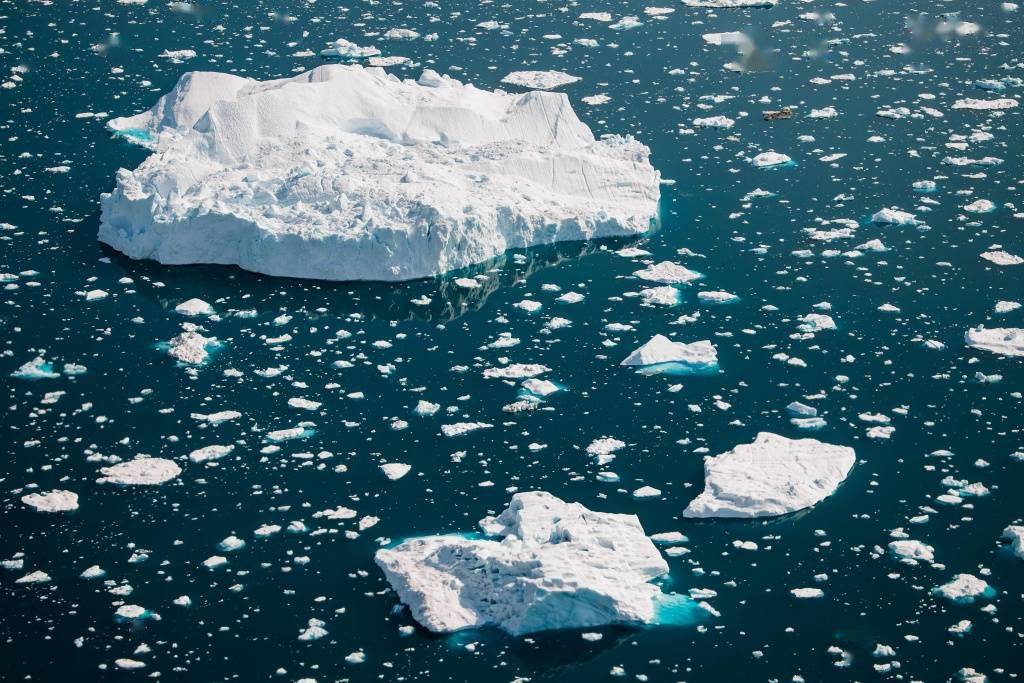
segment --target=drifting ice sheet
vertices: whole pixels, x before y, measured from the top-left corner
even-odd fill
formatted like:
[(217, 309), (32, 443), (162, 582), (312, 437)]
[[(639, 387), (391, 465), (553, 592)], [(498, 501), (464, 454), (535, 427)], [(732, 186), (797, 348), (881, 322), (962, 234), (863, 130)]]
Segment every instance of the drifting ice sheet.
[(692, 501), (684, 512), (684, 517), (721, 517), (748, 518), (782, 515), (815, 505), (833, 493), (853, 467), (856, 457), (853, 448), (832, 445), (812, 439), (793, 440), (771, 433), (761, 432), (752, 444), (742, 444), (723, 454), (705, 458), (705, 491)]
[[(577, 503), (567, 503), (545, 492), (517, 493), (501, 516), (484, 518), (479, 524), (484, 531), (503, 540), (474, 539), (456, 535), (415, 538), (376, 553), (375, 559), (403, 603), (407, 604), (418, 622), (434, 632), (449, 632), (472, 627), (495, 626), (515, 635), (551, 629), (591, 627), (614, 623), (654, 623), (658, 618), (659, 604), (670, 598), (649, 581), (668, 573), (668, 566), (634, 515), (593, 512)], [(671, 595), (671, 602), (687, 599)], [(694, 612), (702, 611), (693, 603)]]
[(99, 239), (132, 257), (156, 260), (166, 264), (225, 263), (272, 275), (335, 280), (404, 280), (429, 276), (489, 259), (508, 249), (562, 241), (640, 234), (648, 230), (657, 213), (659, 175), (648, 162), (649, 149), (630, 137), (609, 136), (599, 141), (576, 116), (565, 94), (535, 92), (520, 94), (484, 91), (426, 70), (417, 82), (397, 79), (378, 68), (331, 64), (288, 79), (262, 82), (222, 73), (190, 72), (147, 113), (109, 121), (110, 129), (157, 151), (135, 170), (119, 169), (114, 192), (103, 196)]

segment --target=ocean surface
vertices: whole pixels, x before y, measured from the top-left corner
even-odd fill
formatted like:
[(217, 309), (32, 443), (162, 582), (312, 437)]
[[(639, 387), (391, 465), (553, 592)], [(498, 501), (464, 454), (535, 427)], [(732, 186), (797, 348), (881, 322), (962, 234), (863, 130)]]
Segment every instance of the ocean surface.
[[(951, 680), (966, 666), (999, 682), (1024, 674), (1024, 564), (999, 539), (1004, 528), (1024, 518), (1023, 360), (965, 346), (964, 333), (974, 327), (1024, 327), (1024, 308), (997, 314), (996, 302), (1024, 299), (1024, 265), (1000, 266), (980, 256), (995, 249), (1024, 256), (1024, 131), (1020, 107), (995, 112), (953, 108), (958, 99), (1020, 98), (1024, 73), (1024, 13), (990, 2), (794, 2), (769, 8), (708, 10), (663, 0), (672, 13), (651, 14), (638, 2), (339, 2), (140, 3), (0, 1), (0, 295), (2, 411), (0, 483), (0, 676), (3, 680), (400, 681), (784, 681)], [(270, 278), (226, 266), (169, 266), (129, 260), (97, 242), (100, 194), (112, 189), (117, 168), (139, 165), (148, 152), (106, 132), (105, 119), (144, 111), (187, 70), (217, 70), (268, 80), (320, 65), (319, 50), (338, 37), (410, 59), (388, 71), (413, 79), (426, 67), (490, 89), (514, 69), (563, 70), (582, 79), (562, 89), (594, 133), (632, 134), (649, 146), (663, 184), (658, 226), (640, 239), (565, 244), (516, 252), (470, 270), (406, 284), (332, 283)], [(544, 490), (596, 510), (637, 514), (647, 533), (681, 531), (689, 552), (670, 558), (665, 591), (707, 590), (719, 615), (697, 624), (602, 628), (596, 643), (565, 630), (515, 638), (489, 628), (439, 637), (414, 624), (372, 560), (375, 550), (402, 537), (476, 530), (476, 520), (504, 509), (513, 491)], [(681, 511), (703, 489), (703, 458), (749, 442), (762, 430), (853, 447), (858, 461), (836, 493), (811, 509), (766, 521), (686, 520)], [(639, 374), (618, 363), (655, 333), (717, 346), (718, 373)], [(705, 274), (672, 306), (643, 305), (634, 271), (667, 259)], [(561, 388), (532, 413), (503, 413), (523, 389), (482, 372), (505, 363), (541, 363)], [(184, 470), (175, 480), (153, 487), (98, 483), (101, 467), (141, 454), (172, 459)], [(164, 349), (189, 319), (221, 343), (204, 366), (183, 368)], [(958, 605), (931, 592), (961, 573), (990, 583), (995, 595)], [(76, 512), (44, 514), (23, 505), (21, 496), (53, 488), (79, 494)], [(902, 536), (934, 547), (934, 563), (901, 564), (885, 547)], [(812, 432), (792, 425), (786, 406), (794, 400), (813, 405), (828, 424)], [(600, 468), (584, 449), (604, 435), (628, 444)], [(703, 34), (734, 31), (751, 36), (755, 50), (706, 44)], [(876, 225), (870, 217), (885, 206), (916, 214), (916, 225)], [(216, 318), (186, 319), (173, 309), (194, 296), (212, 304)], [(804, 335), (798, 317), (814, 312), (831, 315), (838, 328)], [(31, 380), (11, 375), (40, 356), (58, 376)], [(748, 160), (768, 149), (790, 155), (792, 164), (762, 170)], [(189, 452), (214, 444), (235, 448), (210, 465), (191, 462)], [(720, 115), (736, 120), (730, 130), (693, 128), (693, 119)], [(440, 426), (481, 421), (493, 427), (445, 438)], [(310, 642), (297, 639), (311, 617), (323, 621), (327, 636)], [(114, 612), (125, 603), (144, 607), (152, 618), (118, 621)], [(739, 300), (714, 306), (697, 300), (698, 291), (728, 291)], [(358, 512), (354, 519), (334, 522), (312, 514), (342, 505)], [(268, 448), (267, 433), (298, 426), (304, 435)], [(393, 482), (378, 469), (383, 462), (407, 463), (411, 473)], [(226, 410), (242, 414), (215, 426), (193, 417)], [(999, 158), (996, 165), (942, 163), (946, 157)], [(766, 122), (761, 112), (792, 106), (792, 119)], [(412, 415), (419, 400), (441, 404), (434, 417)], [(383, 39), (395, 27), (416, 30), (417, 40)], [(797, 599), (792, 588), (820, 587), (822, 598)], [(231, 534), (247, 543), (231, 553), (216, 546)], [(197, 55), (177, 63), (159, 54), (187, 48)], [(612, 23), (578, 18), (582, 12), (610, 12)], [(291, 397), (321, 403), (313, 411), (288, 406)], [(507, 348), (488, 347), (505, 332), (520, 342)], [(980, 198), (993, 202), (989, 213), (963, 209)], [(653, 499), (631, 496), (642, 485), (661, 490)], [(633, 29), (611, 28), (625, 15), (639, 18)], [(101, 579), (79, 578), (93, 564), (107, 572)], [(544, 305), (532, 314), (514, 305), (525, 299)], [(216, 554), (229, 563), (211, 570), (201, 563)], [(576, 304), (555, 301), (567, 291), (584, 295)], [(1000, 81), (1001, 93), (978, 88), (978, 81)], [(477, 277), (475, 290), (455, 285), (458, 277)], [(615, 253), (626, 246), (649, 252), (633, 258)], [(125, 658), (146, 666), (126, 671), (114, 663)], [(600, 470), (614, 470), (620, 482), (598, 481)], [(49, 581), (15, 583), (36, 570)], [(266, 524), (282, 528), (264, 538), (253, 533)], [(808, 116), (830, 106), (833, 119)]]

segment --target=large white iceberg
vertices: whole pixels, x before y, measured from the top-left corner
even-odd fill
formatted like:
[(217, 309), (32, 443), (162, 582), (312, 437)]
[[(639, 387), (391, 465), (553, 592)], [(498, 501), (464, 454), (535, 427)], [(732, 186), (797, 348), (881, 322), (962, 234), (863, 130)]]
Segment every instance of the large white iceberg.
[(544, 491), (515, 494), (508, 508), (501, 515), (480, 520), (481, 529), (500, 540), (452, 535), (412, 538), (392, 548), (378, 550), (375, 559), (401, 600), (420, 624), (437, 633), (492, 625), (515, 635), (544, 630), (592, 627), (613, 623), (636, 624), (657, 622), (663, 605), (673, 603), (701, 612), (701, 607), (680, 596), (666, 595), (650, 581), (668, 573), (668, 566), (634, 515), (594, 512), (577, 503), (567, 503)]
[(989, 328), (979, 327), (968, 330), (965, 334), (965, 341), (968, 346), (1006, 356), (1024, 356), (1024, 328)]
[(577, 118), (565, 94), (535, 92), (520, 94), (481, 90), (426, 70), (418, 81), (400, 79), (377, 68), (329, 64), (291, 78), (261, 82), (228, 74), (189, 72), (146, 113), (109, 121), (110, 129), (156, 151), (135, 170), (119, 169), (115, 189), (103, 197), (99, 239), (128, 255), (173, 264), (204, 263), (229, 264), (272, 275), (335, 280), (403, 280), (429, 276), (490, 259), (505, 250), (561, 241), (639, 234), (648, 230), (656, 217), (660, 176), (648, 161), (649, 149), (631, 137), (609, 136), (597, 141), (588, 127)]
[(648, 366), (669, 363), (679, 363), (689, 366), (710, 368), (717, 365), (717, 350), (708, 339), (690, 343), (674, 342), (663, 335), (658, 334), (654, 336), (646, 343), (636, 349), (619, 364), (623, 366)]
[(740, 444), (732, 450), (716, 456), (704, 458), (705, 490), (684, 509), (684, 517), (698, 518), (715, 517), (748, 518), (782, 515), (813, 506), (833, 493), (847, 476), (855, 463), (856, 457), (852, 448), (827, 444), (811, 438), (794, 440), (762, 431), (752, 444)]

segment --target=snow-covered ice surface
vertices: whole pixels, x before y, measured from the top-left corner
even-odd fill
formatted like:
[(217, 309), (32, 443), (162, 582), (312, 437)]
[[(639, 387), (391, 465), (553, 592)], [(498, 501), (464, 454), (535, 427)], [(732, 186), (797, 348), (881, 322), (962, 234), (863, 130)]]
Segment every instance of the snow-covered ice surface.
[[(1023, 675), (1024, 363), (1018, 331), (1024, 329), (1024, 107), (958, 104), (1023, 99), (1024, 11), (995, 3), (779, 2), (772, 6), (692, 7), (685, 3), (411, 2), (0, 2), (0, 317), (1, 321), (0, 603), (4, 681), (334, 681), (898, 681), (1015, 683)], [(593, 136), (635, 135), (658, 173), (656, 221), (649, 231), (568, 242), (559, 222), (538, 222), (535, 247), (514, 247), (439, 276), (398, 282), (351, 282), (269, 276), (226, 264), (169, 265), (130, 257), (98, 240), (102, 194), (116, 188), (117, 169), (160, 168), (160, 196), (189, 216), (235, 216), (242, 206), (262, 222), (300, 230), (300, 214), (390, 226), (377, 192), (405, 193), (458, 223), (444, 243), (454, 250), (476, 238), (483, 198), (512, 199), (493, 169), (443, 175), (437, 168), (481, 169), (493, 153), (449, 132), (493, 131), (512, 101), (529, 101), (538, 141), (587, 127)], [(543, 491), (592, 511), (636, 518), (668, 570), (638, 590), (661, 596), (654, 621), (511, 633), (496, 625), (432, 634), (402, 601), (373, 557), (413, 539), (453, 534), (452, 544), (515, 543), (478, 533), (477, 519), (502, 514), (517, 493)], [(852, 450), (856, 460), (834, 492), (806, 508), (765, 517), (686, 517), (683, 511), (706, 491), (705, 460), (751, 444), (760, 432)], [(780, 513), (827, 492), (834, 477), (760, 461), (728, 480)], [(580, 180), (563, 147), (498, 145), (541, 168), (531, 205), (550, 206), (554, 184)], [(237, 163), (212, 156), (243, 147), (251, 126), (212, 120), (258, 99), (261, 148)], [(456, 99), (457, 87), (427, 69), (475, 87), (478, 107), (412, 108), (391, 95)], [(415, 116), (449, 136), (396, 141), (369, 112), (392, 111), (391, 133)], [(518, 70), (579, 78), (538, 96), (502, 79)], [(206, 74), (213, 88), (147, 114), (190, 71)], [(359, 70), (384, 85), (336, 98), (341, 83), (309, 77)], [(617, 197), (647, 165), (629, 160), (607, 177)], [(270, 237), (243, 247), (255, 262), (282, 246)], [(323, 248), (291, 265), (312, 272), (331, 257)], [(770, 150), (792, 161), (760, 169), (750, 161)], [(399, 260), (407, 254), (382, 238), (372, 248)], [(325, 118), (352, 126), (344, 135), (324, 133)], [(394, 168), (439, 162), (415, 177)], [(180, 164), (186, 144), (212, 144)], [(152, 228), (148, 209), (128, 223)], [(331, 104), (312, 111), (313, 91)], [(358, 179), (363, 195), (342, 192)]]
[(834, 493), (847, 476), (855, 463), (856, 456), (852, 448), (824, 443), (815, 439), (793, 439), (762, 431), (751, 444), (741, 444), (722, 454), (704, 459), (705, 474), (704, 491), (689, 503), (683, 513), (685, 517), (731, 517), (746, 518), (776, 516), (798, 511), (815, 505)]
[(415, 620), (433, 632), (448, 632), (493, 625), (514, 635), (557, 629), (578, 629), (617, 624), (645, 624), (658, 622), (660, 605), (668, 600), (652, 581), (668, 573), (668, 565), (642, 528), (636, 516), (592, 511), (577, 503), (566, 503), (547, 492), (517, 493), (502, 514), (480, 520), (480, 528), (494, 539), (479, 539), (451, 534), (407, 539), (397, 546), (377, 551), (375, 558), (402, 602), (409, 607)]
[[(532, 92), (516, 95), (479, 89), (427, 69), (417, 80), (402, 80), (382, 70), (354, 65), (325, 65), (291, 78), (261, 81), (215, 72), (189, 72), (146, 113), (108, 121), (111, 131), (144, 131), (155, 153), (134, 170), (119, 169), (113, 191), (103, 196), (99, 239), (129, 256), (169, 264), (229, 264), (271, 275), (332, 280), (407, 280), (439, 274), (493, 258), (506, 250), (556, 242), (645, 233), (657, 217), (660, 177), (648, 161), (648, 148), (630, 136), (595, 139), (589, 127), (578, 119), (566, 95)], [(512, 80), (534, 88), (554, 87), (550, 78), (529, 77)]]

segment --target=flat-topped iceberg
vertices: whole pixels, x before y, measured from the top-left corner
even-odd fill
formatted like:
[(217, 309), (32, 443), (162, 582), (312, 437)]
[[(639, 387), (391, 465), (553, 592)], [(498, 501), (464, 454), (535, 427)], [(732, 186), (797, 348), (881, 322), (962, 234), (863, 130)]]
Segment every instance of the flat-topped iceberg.
[(989, 328), (979, 327), (968, 330), (965, 334), (965, 341), (968, 346), (1006, 356), (1024, 356), (1024, 328)]
[(609, 624), (639, 624), (660, 622), (665, 604), (677, 614), (680, 605), (693, 610), (694, 617), (704, 611), (696, 603), (679, 595), (666, 595), (651, 581), (668, 573), (668, 566), (634, 515), (594, 512), (577, 503), (567, 503), (544, 491), (515, 494), (508, 508), (500, 515), (480, 520), (481, 529), (499, 540), (453, 535), (432, 536), (409, 539), (394, 547), (378, 550), (375, 559), (401, 600), (420, 624), (437, 633), (492, 625), (515, 635), (545, 630), (594, 627)]
[(429, 276), (487, 260), (508, 249), (565, 241), (644, 233), (656, 218), (660, 176), (648, 161), (649, 149), (631, 137), (607, 136), (598, 141), (576, 116), (565, 94), (538, 92), (519, 94), (481, 90), (426, 70), (418, 81), (402, 80), (379, 69), (331, 63), (291, 78), (262, 82), (229, 74), (189, 72), (147, 112), (108, 122), (113, 131), (157, 151), (133, 171), (119, 169), (115, 190), (103, 196), (99, 239), (134, 258), (154, 259), (166, 264), (227, 263), (271, 275), (334, 280), (405, 280)]
[(782, 515), (813, 506), (832, 494), (847, 476), (855, 463), (856, 457), (852, 448), (827, 444), (811, 438), (795, 440), (762, 431), (752, 444), (740, 444), (730, 451), (705, 459), (705, 490), (684, 509), (684, 517), (698, 518), (715, 517), (748, 518)]
[(677, 363), (688, 366), (713, 368), (717, 366), (717, 350), (708, 339), (690, 343), (674, 342), (663, 335), (658, 334), (654, 336), (646, 343), (635, 350), (619, 364), (625, 366), (649, 366), (670, 363)]

